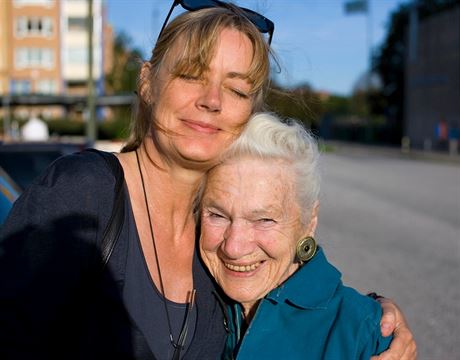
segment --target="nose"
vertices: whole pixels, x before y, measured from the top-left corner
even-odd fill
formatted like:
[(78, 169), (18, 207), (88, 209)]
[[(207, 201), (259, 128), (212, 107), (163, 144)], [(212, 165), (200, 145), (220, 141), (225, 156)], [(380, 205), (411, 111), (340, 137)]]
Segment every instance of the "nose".
[(245, 257), (253, 252), (255, 247), (254, 234), (250, 226), (243, 222), (232, 222), (227, 228), (224, 233), (224, 238), (221, 249), (227, 258), (232, 259), (240, 259)]
[(221, 90), (219, 85), (215, 83), (207, 82), (203, 86), (200, 94), (197, 101), (197, 106), (202, 110), (213, 112), (220, 112), (222, 107)]

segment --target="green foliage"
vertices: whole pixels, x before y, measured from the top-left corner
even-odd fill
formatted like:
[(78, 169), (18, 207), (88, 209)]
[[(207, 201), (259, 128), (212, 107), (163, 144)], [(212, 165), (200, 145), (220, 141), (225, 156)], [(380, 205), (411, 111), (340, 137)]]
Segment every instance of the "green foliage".
[[(98, 139), (103, 140), (116, 140), (125, 139), (128, 135), (128, 131), (130, 120), (130, 114), (124, 114), (128, 112), (127, 110), (118, 114), (112, 120), (108, 120), (98, 124)], [(65, 119), (52, 119), (46, 121), (51, 136), (72, 136), (85, 137), (86, 123), (82, 121)], [(10, 122), (17, 122), (20, 129), (25, 124), (27, 120), (21, 119), (14, 119)], [(0, 119), (0, 134), (3, 134), (3, 119)]]
[(131, 37), (122, 32), (116, 35), (114, 43), (113, 56), (113, 66), (111, 71), (106, 78), (106, 88), (108, 93), (131, 92), (135, 90), (139, 71), (140, 69), (142, 57), (140, 49), (133, 48)]
[(331, 95), (326, 97), (321, 103), (322, 107), (322, 113), (325, 113), (333, 115), (342, 115), (350, 113), (351, 109), (349, 97), (342, 96), (336, 95)]
[(102, 140), (119, 140), (126, 139), (129, 134), (129, 126), (131, 117), (130, 110), (126, 108), (127, 109), (119, 109), (112, 120), (109, 120), (99, 124), (98, 131), (98, 138)]
[(321, 113), (320, 101), (317, 95), (311, 89), (307, 84), (293, 89), (285, 89), (275, 84), (274, 84), (269, 92), (266, 100), (269, 110), (275, 112), (284, 118), (293, 118), (301, 121), (308, 127), (315, 127), (318, 125)]
[(49, 131), (49, 135), (70, 136), (84, 136), (85, 130), (85, 123), (81, 121), (73, 121), (66, 119), (54, 119), (46, 121)]

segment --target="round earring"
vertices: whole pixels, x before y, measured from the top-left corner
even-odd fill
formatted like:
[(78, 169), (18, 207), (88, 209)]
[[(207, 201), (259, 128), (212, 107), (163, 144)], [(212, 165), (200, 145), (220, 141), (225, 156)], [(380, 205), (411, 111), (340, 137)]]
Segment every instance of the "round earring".
[(302, 263), (307, 261), (311, 259), (315, 254), (317, 249), (317, 245), (315, 240), (313, 237), (309, 236), (309, 237), (302, 238), (302, 239), (298, 241), (296, 248), (296, 260)]

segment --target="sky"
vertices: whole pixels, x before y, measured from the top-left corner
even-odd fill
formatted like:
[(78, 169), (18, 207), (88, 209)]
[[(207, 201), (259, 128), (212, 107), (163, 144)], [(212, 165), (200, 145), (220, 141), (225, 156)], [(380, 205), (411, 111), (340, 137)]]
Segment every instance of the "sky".
[[(275, 29), (272, 46), (281, 64), (281, 72), (275, 75), (275, 79), (284, 86), (295, 86), (308, 83), (314, 90), (343, 95), (350, 95), (353, 88), (369, 67), (369, 43), (375, 50), (384, 41), (391, 12), (409, 0), (369, 0), (369, 13), (345, 14), (344, 3), (349, 0), (234, 0), (233, 2), (241, 6), (255, 10), (275, 22)], [(146, 58), (148, 58), (162, 24), (172, 3), (172, 0), (106, 0), (108, 18), (116, 33), (122, 31), (129, 35), (133, 41), (133, 45), (140, 49)], [(172, 17), (180, 13), (182, 9), (179, 5), (173, 12)]]

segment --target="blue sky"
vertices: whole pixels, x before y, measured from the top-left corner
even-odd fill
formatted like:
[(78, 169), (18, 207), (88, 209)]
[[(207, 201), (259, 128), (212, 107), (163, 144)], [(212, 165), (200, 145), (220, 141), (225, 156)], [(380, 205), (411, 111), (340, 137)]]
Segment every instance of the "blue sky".
[[(235, 0), (237, 4), (257, 11), (275, 22), (275, 31), (272, 45), (282, 65), (282, 71), (276, 79), (284, 85), (292, 86), (308, 82), (316, 90), (342, 94), (350, 94), (357, 80), (368, 68), (368, 16), (361, 14), (346, 15), (344, 11), (345, 0)], [(163, 21), (173, 0), (106, 0), (109, 20), (116, 32), (123, 31), (133, 39), (134, 45), (144, 52), (146, 58), (151, 50)], [(390, 13), (408, 0), (370, 0), (370, 38), (374, 48), (381, 44), (385, 35)], [(180, 13), (180, 6), (173, 11), (173, 17)]]

